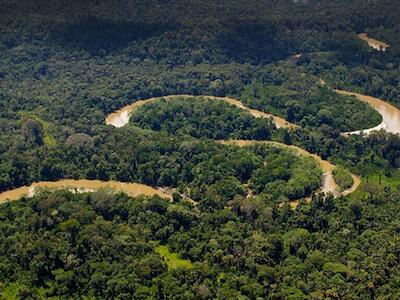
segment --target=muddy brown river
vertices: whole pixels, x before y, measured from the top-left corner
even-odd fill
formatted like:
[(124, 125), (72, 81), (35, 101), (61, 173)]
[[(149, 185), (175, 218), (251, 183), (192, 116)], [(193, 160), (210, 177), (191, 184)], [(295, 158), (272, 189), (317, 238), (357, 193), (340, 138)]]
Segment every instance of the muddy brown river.
[(374, 131), (383, 129), (388, 132), (396, 134), (400, 134), (400, 110), (394, 106), (387, 102), (377, 98), (369, 96), (364, 95), (357, 93), (340, 90), (335, 90), (337, 93), (350, 96), (354, 96), (361, 101), (365, 102), (369, 104), (381, 114), (382, 118), (382, 122), (375, 127), (367, 129), (348, 132), (343, 133), (343, 135), (361, 134), (362, 133), (367, 135)]
[[(0, 203), (5, 201), (16, 200), (23, 196), (32, 197), (39, 191), (45, 189), (53, 190), (62, 189), (67, 189), (77, 193), (82, 192), (90, 192), (105, 188), (126, 193), (131, 196), (145, 195), (148, 196), (158, 195), (164, 198), (172, 199), (171, 192), (166, 189), (157, 189), (146, 185), (134, 183), (125, 183), (112, 181), (106, 182), (95, 180), (62, 180), (54, 182), (38, 182), (31, 185), (0, 193)], [(221, 142), (225, 144), (234, 144), (242, 147), (252, 145), (256, 143), (264, 143), (293, 150), (300, 155), (312, 157), (319, 163), (324, 172), (320, 191), (326, 193), (330, 192), (335, 196), (346, 195), (356, 190), (360, 183), (360, 178), (352, 174), (354, 184), (350, 189), (340, 192), (333, 178), (332, 172), (336, 166), (318, 156), (310, 153), (303, 149), (295, 146), (268, 141), (261, 142), (257, 141), (231, 140)], [(400, 133), (400, 111), (396, 108), (386, 102), (379, 99), (354, 93), (337, 90), (338, 93), (349, 95), (354, 95), (359, 99), (369, 103), (381, 113), (383, 117), (383, 123), (376, 128), (363, 130), (367, 133), (379, 127), (391, 132)], [(169, 101), (182, 97), (192, 99), (196, 96), (190, 95), (174, 95), (170, 96), (137, 101), (130, 105), (126, 106), (107, 116), (106, 123), (115, 127), (122, 127), (128, 124), (131, 114), (138, 108), (143, 105), (163, 98)], [(209, 100), (215, 100), (224, 101), (230, 104), (247, 111), (257, 118), (271, 118), (277, 127), (290, 128), (294, 128), (299, 126), (288, 122), (284, 119), (264, 112), (249, 108), (237, 99), (227, 97), (199, 96)], [(350, 132), (344, 134), (358, 134), (358, 132)]]
[[(77, 193), (95, 191), (104, 188), (126, 193), (131, 196), (145, 195), (150, 196), (157, 195), (172, 200), (172, 192), (168, 189), (158, 189), (146, 185), (135, 183), (125, 183), (113, 181), (105, 182), (97, 180), (62, 180), (54, 182), (38, 182), (31, 185), (0, 193), (0, 203), (13, 200), (17, 200), (24, 196), (31, 197), (43, 189), (50, 190), (67, 189)], [(171, 96), (160, 97), (143, 100), (139, 100), (116, 111), (110, 114), (106, 118), (106, 124), (116, 127), (122, 127), (128, 124), (130, 117), (135, 110), (147, 103), (150, 103), (163, 98), (168, 101), (180, 98), (192, 99), (196, 97), (201, 97), (208, 100), (215, 100), (224, 101), (248, 112), (257, 118), (271, 118), (278, 128), (287, 128), (292, 129), (299, 126), (291, 123), (280, 117), (253, 109), (246, 106), (239, 100), (227, 97), (182, 95), (169, 95)], [(283, 144), (270, 141), (261, 141), (227, 140), (229, 141), (219, 141), (224, 144), (236, 145), (242, 147), (253, 145), (257, 143), (263, 143), (295, 151), (299, 155), (311, 157), (317, 161), (324, 172), (320, 191), (326, 193), (330, 192), (335, 196), (346, 195), (355, 191), (360, 184), (360, 178), (352, 173), (354, 183), (352, 187), (344, 191), (340, 192), (338, 187), (334, 180), (332, 172), (336, 166), (318, 156), (310, 153), (303, 149), (296, 146)], [(387, 102), (377, 98), (347, 91), (335, 90), (339, 94), (354, 96), (361, 101), (368, 103), (382, 115), (382, 123), (373, 128), (341, 133), (346, 136), (354, 134), (368, 134), (376, 130), (382, 129), (395, 134), (400, 134), (400, 110)], [(358, 35), (361, 40), (365, 41), (373, 48), (380, 51), (385, 51), (390, 46), (383, 42), (373, 39), (363, 33)], [(290, 59), (298, 59), (302, 54), (295, 54)], [(291, 206), (297, 206), (296, 201)], [(321, 84), (324, 85), (324, 81), (320, 80)]]
[(62, 180), (54, 182), (38, 182), (31, 185), (22, 187), (12, 190), (6, 192), (0, 193), (0, 203), (8, 201), (17, 200), (24, 196), (28, 197), (32, 197), (37, 193), (44, 189), (49, 190), (55, 190), (66, 189), (78, 193), (96, 191), (102, 189), (111, 189), (116, 191), (123, 192), (133, 197), (141, 195), (150, 196), (158, 195), (161, 197), (172, 200), (171, 194), (162, 191), (146, 185), (134, 183), (126, 183), (111, 181), (106, 182), (97, 180)]

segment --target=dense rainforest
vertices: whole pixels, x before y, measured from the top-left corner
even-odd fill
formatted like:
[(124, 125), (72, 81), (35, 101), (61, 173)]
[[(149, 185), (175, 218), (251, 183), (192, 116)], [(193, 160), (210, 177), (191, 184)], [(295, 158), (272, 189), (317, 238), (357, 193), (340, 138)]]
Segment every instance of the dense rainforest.
[[(396, 299), (400, 297), (400, 245), (398, 219), (400, 192), (400, 136), (383, 130), (367, 135), (346, 136), (341, 133), (375, 127), (382, 122), (382, 116), (369, 105), (354, 97), (338, 94), (335, 89), (347, 90), (381, 98), (400, 109), (400, 7), (396, 1), (382, 0), (232, 0), (185, 1), (181, 0), (59, 1), (0, 0), (0, 193), (37, 182), (70, 179), (134, 182), (174, 191), (171, 203), (157, 196), (133, 197), (108, 189), (82, 193), (75, 191), (44, 191), (34, 196), (0, 204), (0, 299)], [(231, 139), (269, 141), (298, 146), (335, 164), (332, 176), (338, 187), (338, 196), (320, 193), (326, 174), (317, 161), (286, 149), (264, 144), (241, 147), (219, 143)], [(106, 124), (106, 115), (138, 100), (159, 97), (157, 101), (140, 106), (121, 129)], [(293, 128), (278, 127), (271, 118), (257, 118), (248, 111), (218, 100), (207, 100), (206, 95), (235, 98), (248, 108), (282, 117), (297, 126)], [(376, 51), (358, 37), (361, 32), (390, 45), (385, 51)], [(345, 196), (339, 193), (352, 188), (359, 175), (362, 183), (353, 193)], [(162, 98), (169, 95), (182, 95), (171, 101)], [(188, 100), (184, 95), (198, 96)]]
[[(22, 299), (50, 298), (181, 299), (341, 299), (345, 298), (374, 299), (395, 299), (399, 297), (398, 222), (399, 192), (381, 190), (361, 200), (351, 199), (314, 198), (312, 202), (293, 210), (286, 206), (277, 207), (255, 199), (236, 198), (223, 208), (209, 211), (179, 203), (169, 204), (161, 198), (143, 198), (135, 199), (102, 191), (92, 194), (75, 195), (68, 192), (45, 193), (32, 199), (1, 205), (0, 212), (1, 287), (5, 297), (18, 297)], [(168, 244), (168, 251), (159, 251), (163, 244)]]
[(233, 106), (228, 105), (220, 100), (209, 100), (202, 98), (186, 99), (182, 97), (171, 101), (163, 99), (143, 106), (133, 113), (130, 119), (131, 123), (145, 129), (150, 129), (154, 131), (164, 131), (173, 135), (189, 135), (197, 138), (204, 137), (216, 140), (222, 140), (230, 138), (257, 140), (269, 140), (272, 133), (276, 133), (276, 126), (267, 119), (256, 119), (251, 114)]

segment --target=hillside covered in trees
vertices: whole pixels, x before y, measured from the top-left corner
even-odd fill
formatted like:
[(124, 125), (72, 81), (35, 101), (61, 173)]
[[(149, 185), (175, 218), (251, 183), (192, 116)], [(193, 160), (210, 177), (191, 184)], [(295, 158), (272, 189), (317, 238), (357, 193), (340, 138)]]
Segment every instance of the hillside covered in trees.
[[(0, 193), (42, 181), (55, 182), (62, 179), (78, 179), (140, 183), (170, 193), (172, 201), (155, 196), (130, 197), (115, 190), (80, 191), (66, 188), (58, 191), (44, 191), (0, 204), (0, 299), (398, 299), (400, 295), (400, 240), (398, 219), (400, 192), (400, 136), (388, 129), (368, 134), (345, 136), (345, 132), (375, 127), (384, 120), (376, 109), (355, 97), (339, 94), (337, 90), (351, 91), (380, 98), (400, 109), (400, 6), (394, 0), (340, 0), (203, 0), (50, 1), (0, 0)], [(106, 116), (130, 104), (154, 97), (160, 99), (140, 106), (127, 117), (127, 124), (119, 129), (106, 123)], [(374, 49), (359, 37), (360, 32), (389, 45), (384, 52)], [(254, 111), (283, 118), (295, 126), (279, 126), (273, 118), (257, 117)], [(320, 193), (329, 182), (329, 174), (337, 188), (335, 195)], [(286, 147), (277, 147), (278, 143), (300, 147), (315, 156), (305, 156)], [(240, 105), (209, 99), (205, 96), (235, 98)], [(246, 148), (221, 141), (246, 140)], [(320, 163), (335, 167), (328, 173)], [(171, 100), (162, 98), (170, 95), (180, 95)], [(252, 141), (276, 142), (255, 145)]]

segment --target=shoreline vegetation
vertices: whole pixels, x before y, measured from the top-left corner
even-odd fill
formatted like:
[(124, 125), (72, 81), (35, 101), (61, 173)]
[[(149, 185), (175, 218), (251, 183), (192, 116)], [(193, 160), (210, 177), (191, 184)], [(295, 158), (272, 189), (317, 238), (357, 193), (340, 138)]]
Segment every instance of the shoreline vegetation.
[[(96, 180), (62, 180), (55, 182), (41, 182), (32, 184), (30, 187), (24, 187), (4, 192), (0, 194), (0, 201), (5, 201), (9, 199), (15, 200), (24, 195), (31, 197), (35, 194), (35, 189), (40, 188), (61, 189), (65, 188), (77, 191), (93, 191), (102, 188), (110, 188), (116, 191), (125, 192), (132, 196), (136, 196), (142, 194), (149, 196), (156, 194), (164, 198), (172, 199), (172, 193), (164, 193), (166, 189), (160, 188), (156, 189), (142, 184), (115, 182), (103, 182)], [(342, 191), (335, 182), (332, 173), (335, 167), (328, 162), (321, 159), (321, 157), (312, 154), (296, 146), (290, 146), (275, 142), (260, 142), (274, 146), (294, 150), (302, 156), (311, 157), (320, 164), (324, 172), (321, 182), (320, 192), (325, 193), (331, 193), (336, 197), (341, 195), (345, 195), (353, 191), (358, 187), (360, 181), (354, 174), (350, 175), (357, 179), (353, 185), (347, 187)], [(187, 95), (181, 96), (173, 96), (161, 98), (155, 98), (147, 100), (139, 101), (107, 116), (106, 123), (116, 127), (120, 127), (125, 126), (136, 110), (142, 107), (146, 104), (155, 104), (162, 99), (166, 101), (170, 101), (182, 99), (188, 99)], [(207, 101), (223, 100), (237, 108), (239, 108), (249, 113), (256, 118), (270, 118), (270, 115), (264, 113), (253, 109), (249, 109), (243, 105), (237, 100), (229, 98), (207, 97), (203, 98), (193, 97), (188, 98), (196, 103), (195, 99), (207, 99)], [(222, 144), (227, 144), (243, 146), (255, 145), (261, 143), (258, 141), (251, 141), (229, 140), (227, 141), (222, 141)], [(298, 201), (294, 199), (292, 205), (296, 206)], [(294, 128), (285, 123), (289, 128)]]
[[(200, 99), (224, 101), (229, 104), (248, 112), (256, 118), (271, 118), (278, 127), (294, 129), (297, 125), (292, 124), (281, 118), (253, 109), (248, 108), (238, 100), (226, 97), (201, 96), (179, 95), (170, 96), (140, 100), (133, 103), (108, 115), (106, 119), (106, 123), (115, 127), (122, 127), (129, 123), (129, 119), (136, 110), (149, 103), (155, 103), (160, 100), (173, 101), (177, 99)], [(380, 112), (384, 119), (381, 124), (373, 128), (349, 132), (342, 133), (345, 137), (354, 134), (362, 134), (366, 135), (376, 130), (384, 129), (398, 133), (399, 128), (396, 127), (398, 124), (396, 116), (393, 117), (393, 113), (400, 115), (399, 111), (386, 102), (379, 99), (351, 92), (339, 90), (335, 90), (337, 93), (346, 95), (355, 96), (362, 101), (367, 102)], [(0, 194), (0, 201), (4, 201), (8, 198), (15, 200), (24, 195), (32, 196), (32, 190), (35, 187), (59, 188), (98, 189), (100, 186), (98, 181), (88, 182), (90, 181), (79, 181), (67, 183), (62, 180), (58, 182), (42, 182), (33, 184), (31, 187), (24, 187), (4, 192)], [(100, 185), (103, 187), (110, 187), (110, 184), (116, 191), (124, 191), (131, 195), (136, 196), (138, 191), (146, 195), (158, 194), (164, 197), (172, 199), (171, 194), (166, 194), (158, 190), (148, 187), (132, 183), (132, 187), (122, 187), (127, 183), (109, 182), (105, 182)], [(335, 184), (335, 180), (332, 180), (332, 170), (325, 170), (322, 191), (325, 192), (332, 192), (335, 196), (348, 194), (356, 189), (360, 181), (355, 175), (351, 174), (352, 180), (356, 184), (353, 186), (346, 186), (346, 190), (338, 192), (342, 187), (339, 183), (340, 189)], [(149, 189), (144, 191), (143, 187)], [(388, 106), (391, 108), (388, 113)], [(121, 187), (115, 187), (119, 184)]]

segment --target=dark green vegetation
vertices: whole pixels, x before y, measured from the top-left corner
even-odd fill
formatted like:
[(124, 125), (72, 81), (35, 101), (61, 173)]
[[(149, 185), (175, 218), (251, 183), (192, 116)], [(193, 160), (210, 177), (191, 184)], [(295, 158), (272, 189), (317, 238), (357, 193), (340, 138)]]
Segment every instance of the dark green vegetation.
[[(343, 49), (346, 54), (340, 54), (333, 52), (311, 52), (306, 54), (297, 62), (298, 66), (304, 67), (310, 72), (323, 78), (327, 81), (328, 85), (373, 96), (390, 101), (396, 106), (400, 106), (399, 95), (400, 97), (399, 81), (400, 83), (399, 68), (400, 64), (399, 57), (400, 50), (399, 45), (400, 38), (397, 25), (389, 29), (378, 28), (372, 32), (371, 36), (384, 41), (390, 45), (386, 52), (379, 52), (370, 48), (366, 43), (358, 41), (343, 44)], [(387, 1), (384, 6), (389, 7), (392, 5)], [(375, 15), (381, 15), (381, 10), (380, 13)]]
[(240, 99), (250, 107), (266, 112), (271, 112), (286, 119), (290, 122), (299, 124), (303, 127), (315, 127), (328, 126), (337, 130), (344, 131), (350, 131), (362, 128), (370, 128), (379, 124), (382, 120), (381, 116), (371, 107), (367, 106), (361, 102), (354, 101), (355, 99), (351, 97), (339, 95), (325, 87), (316, 86), (312, 81), (302, 78), (299, 80), (293, 80), (278, 86), (270, 85), (265, 86), (259, 83), (253, 83), (245, 87), (244, 91), (240, 94)]
[(276, 131), (275, 125), (271, 123), (269, 119), (256, 119), (249, 113), (241, 109), (228, 104), (220, 100), (206, 100), (202, 98), (188, 99), (180, 98), (170, 101), (162, 100), (146, 104), (133, 113), (130, 122), (143, 128), (150, 129), (156, 131), (164, 131), (173, 135), (189, 135), (197, 138), (201, 137), (205, 137), (216, 140), (232, 138), (241, 139), (270, 140), (272, 131)]
[[(201, 199), (193, 193), (197, 188), (211, 184), (209, 190), (217, 192), (219, 197), (230, 199), (236, 194), (245, 194), (242, 185), (248, 181), (250, 188), (257, 194), (261, 194), (267, 199), (275, 201), (281, 197), (293, 200), (308, 196), (320, 186), (320, 177), (322, 172), (313, 159), (299, 158), (290, 152), (260, 145), (238, 150), (233, 155), (224, 150), (213, 156), (209, 154), (207, 163), (195, 166), (192, 172), (195, 177), (191, 186), (192, 196)], [(166, 132), (175, 136), (190, 135), (197, 138), (204, 137), (211, 138), (216, 140), (232, 138), (241, 139), (269, 140), (272, 130), (276, 131), (275, 126), (265, 119), (256, 119), (249, 113), (219, 100), (187, 99), (182, 98), (170, 101), (162, 100), (146, 104), (133, 113), (130, 122), (146, 129)], [(191, 157), (191, 163), (197, 160)], [(172, 181), (163, 184), (171, 185)], [(202, 175), (196, 178), (197, 173)]]
[[(32, 299), (36, 295), (58, 298), (173, 299), (399, 299), (399, 196), (400, 137), (379, 132), (366, 138), (340, 136), (341, 131), (362, 128), (380, 123), (376, 113), (356, 100), (334, 94), (331, 89), (338, 87), (381, 97), (399, 105), (400, 6), (393, 0), (222, 1), (137, 1), (54, 1), (0, 0), (0, 192), (38, 180), (55, 180), (63, 178), (80, 178), (142, 182), (154, 186), (176, 187), (199, 202), (195, 208), (178, 202), (169, 204), (159, 199), (136, 199), (105, 193), (74, 195), (64, 192), (39, 195), (33, 199), (0, 205), (0, 276), (2, 297)], [(305, 196), (317, 186), (319, 170), (314, 162), (298, 158), (284, 151), (267, 147), (239, 148), (220, 145), (210, 140), (218, 137), (269, 138), (298, 145), (363, 176), (363, 185), (355, 194), (337, 199), (315, 197), (310, 205), (302, 204), (295, 210), (290, 210), (287, 200)], [(226, 105), (215, 104), (187, 106), (180, 102), (168, 107), (161, 104), (151, 108), (160, 111), (158, 129), (144, 107), (138, 124), (157, 131), (129, 127), (118, 129), (104, 125), (105, 115), (135, 100), (171, 94), (230, 96), (243, 100), (247, 105), (283, 116), (303, 126), (295, 131), (278, 130), (264, 120), (256, 120)], [(392, 45), (385, 53), (373, 50), (355, 35), (365, 32)], [(171, 263), (193, 265), (189, 269), (171, 268), (162, 258)], [(296, 53), (304, 53), (298, 61), (284, 59)], [(187, 119), (179, 118), (176, 111), (185, 112)], [(319, 77), (327, 81), (327, 87), (321, 87)], [(195, 112), (192, 118), (186, 114), (192, 108)], [(246, 197), (252, 188), (256, 197)]]
[(250, 180), (250, 186), (256, 193), (261, 193), (267, 198), (276, 199), (283, 196), (290, 200), (294, 200), (309, 195), (312, 191), (317, 189), (321, 185), (320, 178), (323, 172), (312, 158), (305, 158), (301, 159), (290, 153), (275, 153), (271, 155), (271, 151), (262, 146), (255, 146), (253, 148), (257, 154), (267, 157), (267, 160), (261, 168), (254, 171)]
[[(209, 140), (198, 140), (188, 137), (172, 137), (168, 135), (155, 133), (136, 128), (126, 128), (119, 130), (108, 128), (93, 137), (81, 134), (75, 134), (68, 138), (65, 144), (52, 148), (45, 152), (39, 148), (31, 161), (24, 161), (18, 167), (8, 164), (10, 175), (16, 174), (20, 177), (4, 177), (3, 188), (11, 187), (13, 183), (19, 186), (27, 184), (34, 180), (55, 180), (65, 178), (79, 178), (141, 182), (153, 186), (159, 186), (178, 187), (184, 194), (189, 187), (189, 196), (196, 200), (204, 201), (205, 205), (212, 207), (222, 206), (237, 194), (246, 194), (242, 185), (248, 182), (255, 173), (265, 170), (265, 166), (277, 172), (276, 177), (266, 178), (272, 184), (278, 179), (281, 186), (288, 186), (287, 192), (282, 191), (282, 196), (286, 196), (292, 199), (302, 198), (319, 186), (318, 176), (320, 172), (319, 168), (314, 161), (299, 158), (288, 151), (272, 147), (262, 146), (241, 149), (233, 146), (224, 146)], [(269, 160), (275, 160), (288, 161), (283, 175), (278, 175), (281, 173), (279, 164), (275, 163), (268, 165)], [(11, 156), (7, 161), (18, 161), (19, 156)], [(278, 197), (268, 197), (269, 200), (278, 201)], [(17, 182), (22, 174), (24, 181)], [(299, 168), (299, 166), (308, 166), (304, 169)], [(262, 193), (262, 188), (257, 190)]]
[[(66, 192), (43, 194), (32, 199), (1, 205), (0, 210), (0, 277), (3, 294), (14, 292), (22, 299), (34, 298), (38, 294), (44, 297), (76, 298), (86, 296), (98, 298), (139, 299), (251, 299), (262, 298), (321, 299), (366, 298), (396, 299), (399, 295), (398, 211), (399, 193), (379, 190), (361, 201), (342, 199), (336, 200), (315, 198), (311, 205), (306, 204), (294, 211), (286, 206), (279, 208), (254, 199), (237, 198), (226, 207), (212, 212), (181, 204), (170, 204), (158, 198), (136, 199), (104, 192), (76, 195)], [(167, 253), (177, 253), (189, 262), (178, 268), (169, 268), (160, 253), (158, 243), (168, 247)]]
[[(362, 43), (355, 40), (354, 32), (379, 24), (379, 20), (373, 20), (373, 13), (394, 5), (382, 2), (372, 10), (360, 0), (344, 5), (344, 1), (302, 4), (283, 0), (268, 4), (263, 1), (223, 1), (217, 4), (210, 0), (193, 3), (188, 7), (186, 1), (132, 1), (114, 4), (110, 1), (95, 2), (91, 0), (78, 4), (73, 1), (43, 1), (39, 3), (23, 0), (4, 0), (0, 3), (2, 8), (0, 47), (2, 62), (0, 69), (1, 91), (0, 95), (1, 127), (13, 130), (18, 111), (32, 111), (44, 120), (89, 133), (92, 125), (103, 124), (103, 115), (136, 99), (171, 94), (188, 94), (239, 95), (245, 86), (253, 81), (279, 86), (306, 71), (283, 66), (264, 66), (299, 52), (336, 51), (343, 57), (350, 51), (342, 44), (355, 44), (361, 47)], [(379, 58), (376, 54), (367, 52), (365, 55)], [(386, 14), (397, 10), (396, 6)], [(70, 11), (80, 11), (76, 15)]]

